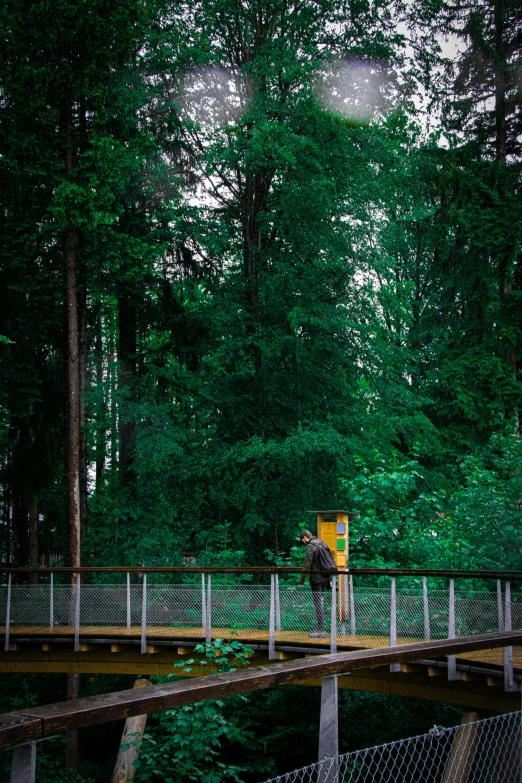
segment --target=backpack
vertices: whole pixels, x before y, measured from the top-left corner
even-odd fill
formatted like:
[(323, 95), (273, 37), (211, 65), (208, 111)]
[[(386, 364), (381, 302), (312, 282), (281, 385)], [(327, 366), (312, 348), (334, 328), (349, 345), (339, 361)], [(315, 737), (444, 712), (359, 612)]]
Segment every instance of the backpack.
[(315, 548), (312, 569), (322, 571), (337, 571), (337, 564), (336, 564), (330, 549), (324, 541), (317, 539), (317, 543), (314, 548)]

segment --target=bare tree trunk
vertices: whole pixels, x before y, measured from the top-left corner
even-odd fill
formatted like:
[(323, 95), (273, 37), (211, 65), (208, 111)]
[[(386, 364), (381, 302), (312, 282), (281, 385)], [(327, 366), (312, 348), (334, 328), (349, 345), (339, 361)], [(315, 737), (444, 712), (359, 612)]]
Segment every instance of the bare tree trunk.
[(97, 407), (96, 436), (96, 489), (98, 493), (101, 490), (103, 485), (105, 469), (106, 447), (106, 425), (107, 405), (105, 393), (103, 387), (104, 374), (103, 369), (103, 349), (102, 328), (101, 309), (99, 303), (96, 308), (95, 321), (95, 368), (97, 392), (102, 396), (102, 402)]
[(85, 397), (87, 390), (87, 359), (88, 355), (87, 332), (87, 304), (85, 287), (79, 293), (79, 306), (78, 310), (79, 326), (79, 383), (80, 387), (79, 442), (79, 481), (80, 503), (80, 537), (83, 541), (87, 534), (87, 510), (88, 488), (88, 447), (86, 425), (86, 406)]
[[(67, 446), (68, 466), (69, 528), (69, 560), (72, 567), (80, 567), (80, 384), (77, 285), (77, 263), (76, 258), (77, 230), (69, 216), (66, 230), (65, 241), (67, 324), (68, 430)], [(72, 106), (68, 105), (66, 109), (66, 168), (67, 174), (72, 174), (74, 162), (74, 136)], [(71, 733), (66, 752), (66, 768), (76, 768), (78, 760), (78, 731)], [(67, 675), (67, 690), (69, 699), (79, 698), (79, 674)], [(71, 575), (71, 584), (76, 585), (76, 573)]]
[[(68, 769), (76, 769), (78, 765), (79, 749), (79, 730), (74, 730), (66, 733), (68, 740), (65, 757), (65, 767)], [(67, 699), (70, 700), (78, 699), (80, 695), (80, 674), (67, 674)]]
[[(124, 397), (132, 396), (136, 373), (137, 345), (137, 316), (136, 307), (127, 291), (123, 291), (118, 300), (118, 317), (119, 337), (118, 348), (119, 370), (119, 387)], [(119, 421), (120, 437), (120, 484), (132, 483), (133, 478), (132, 466), (135, 424), (131, 421), (126, 421), (125, 416)]]
[[(80, 565), (80, 479), (79, 475), (80, 455), (80, 383), (79, 360), (79, 337), (77, 291), (77, 271), (76, 256), (77, 230), (70, 217), (67, 224), (65, 240), (67, 327), (68, 425), (68, 484), (69, 506), (69, 546), (70, 566), (75, 567)], [(67, 135), (66, 170), (68, 174), (72, 174), (74, 159), (72, 106), (67, 106)]]
[[(29, 560), (33, 565), (38, 563), (38, 499), (35, 493), (31, 499), (29, 511)], [(36, 584), (38, 578), (36, 572), (30, 575), (30, 583)]]

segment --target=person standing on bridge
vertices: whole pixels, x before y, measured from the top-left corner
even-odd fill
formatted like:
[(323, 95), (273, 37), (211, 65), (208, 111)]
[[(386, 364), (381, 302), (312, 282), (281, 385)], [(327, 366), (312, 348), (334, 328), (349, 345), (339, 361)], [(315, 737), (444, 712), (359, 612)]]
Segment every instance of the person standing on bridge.
[(311, 572), (309, 577), (316, 618), (316, 629), (309, 634), (309, 638), (325, 638), (324, 605), (324, 592), (331, 587), (331, 574), (314, 572), (323, 570), (336, 571), (337, 567), (329, 548), (325, 542), (316, 538), (308, 529), (300, 532), (300, 540), (306, 547), (306, 551), (304, 563), (304, 569), (298, 587), (303, 588), (307, 572)]

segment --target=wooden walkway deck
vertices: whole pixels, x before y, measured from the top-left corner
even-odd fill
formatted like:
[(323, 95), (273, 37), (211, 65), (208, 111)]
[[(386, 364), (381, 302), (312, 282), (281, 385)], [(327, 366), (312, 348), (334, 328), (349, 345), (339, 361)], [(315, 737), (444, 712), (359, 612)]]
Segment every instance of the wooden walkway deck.
[[(115, 644), (119, 641), (138, 641), (141, 637), (141, 627), (100, 626), (82, 626), (80, 630), (80, 640), (96, 644), (108, 639)], [(170, 642), (180, 644), (184, 641), (191, 642), (203, 642), (205, 638), (205, 630), (201, 628), (166, 626), (156, 627), (152, 626), (147, 628), (147, 644), (152, 645), (156, 642)], [(45, 641), (51, 643), (55, 639), (67, 637), (74, 638), (74, 628), (70, 626), (55, 626), (51, 629), (47, 626), (10, 626), (10, 638), (13, 644), (18, 639)], [(329, 635), (322, 639), (310, 638), (308, 632), (294, 631), (278, 631), (275, 635), (276, 647), (304, 647), (322, 652), (329, 650), (330, 643)], [(247, 645), (264, 645), (268, 643), (268, 631), (260, 629), (243, 629), (220, 627), (212, 629), (212, 639), (222, 638), (239, 641)], [(339, 651), (385, 648), (389, 646), (389, 637), (382, 635), (339, 635), (336, 640)], [(503, 666), (503, 650), (497, 649), (470, 653), (463, 656), (467, 661)], [(522, 670), (522, 647), (515, 647), (513, 651), (513, 660), (515, 668)], [(425, 640), (411, 637), (400, 637), (397, 641), (399, 646), (418, 643)], [(0, 633), (5, 636), (5, 627), (0, 626)]]

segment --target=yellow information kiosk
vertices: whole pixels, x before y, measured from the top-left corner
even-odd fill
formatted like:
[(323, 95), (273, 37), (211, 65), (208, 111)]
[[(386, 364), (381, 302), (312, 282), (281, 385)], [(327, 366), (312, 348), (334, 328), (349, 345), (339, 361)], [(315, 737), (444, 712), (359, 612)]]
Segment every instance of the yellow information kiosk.
[[(343, 510), (322, 510), (309, 512), (316, 515), (317, 521), (317, 538), (324, 541), (328, 546), (339, 569), (349, 568), (349, 521), (361, 515)], [(349, 610), (349, 597), (348, 593), (349, 585), (348, 576), (339, 575), (339, 600), (338, 604), (339, 620), (344, 624), (348, 618)]]

